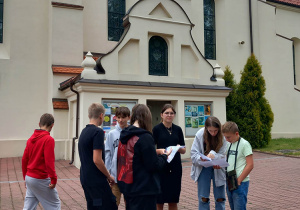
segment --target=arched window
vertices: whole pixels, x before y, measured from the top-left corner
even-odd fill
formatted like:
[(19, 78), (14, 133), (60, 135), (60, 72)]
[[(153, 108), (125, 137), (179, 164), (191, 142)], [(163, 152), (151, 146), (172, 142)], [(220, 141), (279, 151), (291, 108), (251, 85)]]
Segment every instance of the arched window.
[(208, 59), (216, 59), (216, 42), (215, 23), (215, 4), (214, 0), (205, 0), (203, 1), (204, 11), (204, 34), (205, 54), (205, 58)]
[(123, 18), (125, 14), (125, 0), (108, 0), (108, 40), (111, 41), (119, 41), (119, 40), (122, 35), (124, 30), (123, 25)]
[(150, 38), (149, 43), (149, 75), (166, 76), (168, 76), (168, 47), (166, 42), (162, 37), (156, 36), (154, 36)]

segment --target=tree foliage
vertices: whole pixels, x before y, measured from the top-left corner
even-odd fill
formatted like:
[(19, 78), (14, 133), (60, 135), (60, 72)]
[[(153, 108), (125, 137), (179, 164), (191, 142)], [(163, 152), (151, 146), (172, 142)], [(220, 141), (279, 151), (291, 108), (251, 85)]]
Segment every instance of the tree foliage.
[(237, 103), (236, 97), (236, 93), (237, 85), (234, 79), (234, 75), (231, 71), (229, 66), (226, 66), (225, 68), (224, 75), (223, 79), (225, 80), (225, 86), (231, 88), (232, 90), (229, 94), (226, 99), (226, 110), (227, 120), (230, 121), (235, 121), (235, 111), (234, 107), (236, 107), (236, 101)]
[(265, 97), (265, 93), (266, 89), (265, 85), (265, 81), (262, 75), (262, 71), (261, 66), (255, 56), (252, 54), (248, 59), (243, 71), (241, 73), (241, 79), (239, 84), (236, 84), (234, 80), (234, 76), (228, 67), (225, 72), (224, 78), (226, 86), (232, 88), (233, 90), (226, 100), (227, 120), (233, 121), (238, 124), (240, 131), (240, 135), (249, 141), (253, 148), (259, 148), (268, 144), (271, 139), (271, 130), (274, 119), (274, 116), (269, 103)]

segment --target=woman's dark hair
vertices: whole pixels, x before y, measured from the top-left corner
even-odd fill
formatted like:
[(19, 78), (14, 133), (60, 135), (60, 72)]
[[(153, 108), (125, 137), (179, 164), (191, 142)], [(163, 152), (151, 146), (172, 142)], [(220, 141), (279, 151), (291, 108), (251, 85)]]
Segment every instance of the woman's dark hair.
[(132, 109), (132, 116), (131, 114), (130, 124), (132, 125), (136, 122), (134, 121), (138, 121), (139, 127), (146, 130), (150, 132), (152, 132), (152, 117), (151, 113), (149, 109), (146, 105), (142, 104), (136, 104)]
[[(218, 118), (211, 116), (206, 119), (205, 123), (204, 136), (203, 135), (206, 145), (206, 149), (205, 153), (206, 155), (212, 150), (214, 150), (216, 152), (218, 152), (223, 145), (223, 136), (221, 130), (221, 124)], [(216, 136), (212, 136), (208, 131), (208, 127), (214, 127), (219, 129), (218, 132)]]
[[(162, 115), (167, 109), (171, 108), (175, 115), (176, 113), (176, 112), (172, 104), (165, 104), (162, 109), (161, 112)], [(161, 119), (161, 122), (163, 122), (163, 119)]]
[(176, 112), (172, 104), (165, 104), (162, 109), (161, 114), (163, 114), (167, 109), (171, 108), (175, 115), (176, 113)]

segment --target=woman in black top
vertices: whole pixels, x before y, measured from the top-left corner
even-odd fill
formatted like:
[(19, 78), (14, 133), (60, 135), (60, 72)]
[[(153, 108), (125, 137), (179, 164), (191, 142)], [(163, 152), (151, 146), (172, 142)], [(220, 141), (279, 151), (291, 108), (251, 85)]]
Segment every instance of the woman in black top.
[[(177, 204), (179, 200), (181, 188), (182, 168), (180, 154), (184, 154), (186, 152), (186, 148), (179, 149), (174, 158), (164, 169), (160, 174), (160, 181), (161, 189), (162, 193), (158, 196), (157, 203), (157, 210), (163, 210), (164, 203), (168, 203), (169, 207), (169, 210), (178, 210)], [(158, 149), (165, 148), (169, 146), (185, 145), (182, 129), (178, 126), (172, 123), (174, 119), (176, 112), (174, 108), (171, 104), (165, 104), (161, 112), (161, 116), (162, 122), (153, 128), (153, 136)]]

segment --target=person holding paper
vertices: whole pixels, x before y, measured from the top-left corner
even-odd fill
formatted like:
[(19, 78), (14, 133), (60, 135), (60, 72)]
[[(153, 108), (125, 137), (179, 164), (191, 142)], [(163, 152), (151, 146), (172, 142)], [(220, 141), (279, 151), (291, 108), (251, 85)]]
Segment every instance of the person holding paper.
[[(187, 148), (183, 147), (181, 148), (174, 148), (173, 151), (178, 150), (175, 155), (173, 159), (169, 162), (162, 172), (160, 172), (160, 182), (162, 193), (158, 196), (157, 203), (157, 210), (163, 210), (164, 203), (168, 203), (169, 210), (178, 210), (177, 204), (179, 203), (179, 199), (181, 190), (182, 168), (180, 154), (184, 154)], [(178, 126), (173, 123), (176, 112), (174, 108), (171, 104), (165, 104), (161, 112), (161, 116), (162, 122), (153, 128), (153, 136), (158, 149), (165, 148), (172, 146), (185, 146), (185, 144), (182, 129)]]
[[(215, 160), (225, 158), (226, 154), (227, 142), (223, 136), (221, 130), (221, 124), (218, 118), (210, 116), (205, 122), (205, 127), (200, 129), (196, 134), (191, 150), (192, 167), (191, 172), (191, 177), (196, 183), (197, 181), (198, 190), (199, 210), (210, 209), (210, 198), (209, 200), (210, 193), (211, 179), (213, 184), (213, 190), (215, 201), (215, 210), (225, 210), (225, 188), (226, 178), (225, 169), (219, 166), (207, 167), (207, 168), (202, 166), (203, 161), (210, 161), (206, 159), (209, 158)], [(202, 157), (200, 156), (204, 154), (207, 158)]]
[(117, 183), (121, 192), (123, 194), (126, 201), (126, 210), (152, 210), (156, 209), (156, 204), (157, 196), (160, 192), (158, 171), (162, 170), (167, 165), (167, 157), (173, 151), (166, 152), (165, 149), (155, 149), (154, 140), (151, 133), (152, 127), (152, 117), (149, 108), (143, 104), (136, 104), (132, 109), (132, 113), (130, 123), (131, 125), (121, 131), (118, 149), (117, 160)]

